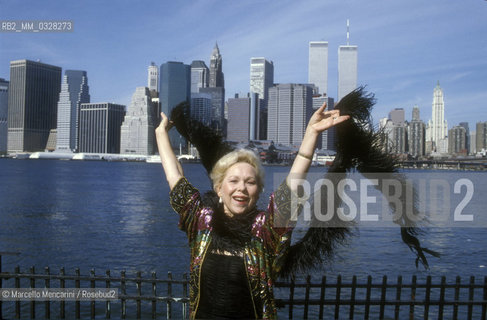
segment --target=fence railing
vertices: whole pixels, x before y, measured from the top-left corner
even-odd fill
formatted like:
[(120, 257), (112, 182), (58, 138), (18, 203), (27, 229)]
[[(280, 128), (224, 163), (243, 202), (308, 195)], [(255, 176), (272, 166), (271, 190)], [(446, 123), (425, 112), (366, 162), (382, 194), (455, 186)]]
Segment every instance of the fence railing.
[[(275, 296), (279, 311), (280, 318), (315, 319), (331, 318), (340, 319), (461, 319), (487, 319), (487, 276), (479, 279), (472, 276), (467, 279), (457, 277), (447, 282), (446, 277), (434, 278), (430, 276), (419, 280), (415, 275), (406, 283), (401, 275), (392, 281), (385, 276), (375, 282), (370, 275), (365, 279), (359, 279), (355, 276), (346, 280), (339, 275), (331, 280), (325, 276), (321, 280), (312, 279), (310, 275), (300, 280), (292, 279), (288, 282), (277, 282), (275, 286)], [(188, 315), (188, 281), (186, 273), (179, 279), (175, 279), (170, 272), (166, 278), (158, 278), (155, 272), (146, 277), (140, 271), (134, 276), (127, 276), (126, 271), (121, 271), (119, 276), (115, 276), (108, 270), (101, 275), (92, 270), (84, 276), (78, 268), (68, 275), (63, 267), (55, 275), (48, 266), (39, 273), (33, 266), (26, 271), (21, 271), (17, 265), (12, 272), (2, 272), (0, 254), (0, 288), (112, 288), (118, 290), (118, 299), (102, 301), (98, 300), (86, 301), (30, 301), (26, 300), (6, 301), (0, 300), (0, 319), (7, 318), (44, 318), (48, 319), (55, 318), (149, 318), (186, 319)]]

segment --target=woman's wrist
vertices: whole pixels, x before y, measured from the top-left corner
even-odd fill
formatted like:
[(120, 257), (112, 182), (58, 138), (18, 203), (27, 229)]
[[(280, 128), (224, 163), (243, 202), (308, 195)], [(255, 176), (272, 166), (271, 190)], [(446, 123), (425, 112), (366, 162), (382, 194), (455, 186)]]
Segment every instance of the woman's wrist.
[(298, 156), (299, 156), (305, 159), (312, 161), (313, 159), (313, 154), (309, 155), (301, 152), (299, 150), (298, 152)]

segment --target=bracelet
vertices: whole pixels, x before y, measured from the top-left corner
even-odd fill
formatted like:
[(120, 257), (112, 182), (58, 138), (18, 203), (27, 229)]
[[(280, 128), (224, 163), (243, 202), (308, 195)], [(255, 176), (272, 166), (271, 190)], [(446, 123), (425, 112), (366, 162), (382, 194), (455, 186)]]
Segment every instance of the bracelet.
[(303, 154), (300, 152), (298, 152), (298, 155), (302, 157), (311, 161), (313, 160), (312, 156), (308, 156)]

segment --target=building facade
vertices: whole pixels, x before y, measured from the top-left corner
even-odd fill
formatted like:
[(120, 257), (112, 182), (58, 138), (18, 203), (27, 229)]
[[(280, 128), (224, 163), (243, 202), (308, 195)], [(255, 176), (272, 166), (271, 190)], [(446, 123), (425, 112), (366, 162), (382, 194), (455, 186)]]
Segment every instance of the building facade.
[[(169, 116), (173, 108), (182, 102), (186, 102), (190, 103), (191, 93), (190, 95), (191, 75), (191, 69), (189, 65), (184, 64), (181, 62), (176, 62), (170, 61), (161, 65), (160, 72), (160, 89), (159, 98), (162, 112)], [(176, 150), (180, 150), (180, 145), (184, 150), (186, 147), (186, 140), (175, 130), (169, 130), (169, 136), (172, 147)]]
[(466, 146), (467, 154), (471, 153), (470, 152), (471, 147), (470, 146), (470, 136), (469, 123), (467, 122), (460, 122), (459, 125), (460, 126), (464, 128), (466, 132)]
[(208, 87), (206, 88), (200, 88), (200, 93), (206, 94), (211, 96), (211, 103), (212, 107), (211, 116), (211, 127), (225, 135), (224, 118), (224, 108), (225, 92), (224, 88), (220, 87)]
[(220, 53), (219, 48), (217, 44), (215, 44), (215, 46), (210, 57), (210, 66), (209, 83), (209, 87), (219, 87), (224, 88), (224, 76), (222, 66), (222, 57)]
[(409, 123), (408, 128), (408, 138), (407, 136), (408, 144), (408, 153), (414, 157), (418, 158), (425, 156), (425, 135), (426, 127), (423, 121), (420, 120), (419, 113), (419, 108), (415, 107), (417, 108), (413, 108), (413, 120)]
[(204, 61), (198, 60), (196, 60), (191, 63), (191, 93), (199, 93), (199, 89), (201, 88), (205, 88), (209, 86), (209, 70)]
[(125, 106), (111, 103), (83, 103), (80, 107), (80, 121), (79, 144), (79, 152), (90, 153), (120, 153), (121, 127), (125, 114)]
[(18, 60), (10, 62), (10, 79), (8, 101), (8, 152), (26, 152), (44, 151), (49, 135), (50, 130), (56, 128), (57, 112), (57, 107), (61, 84), (61, 68), (59, 67), (29, 60)]
[(290, 147), (297, 147), (301, 144), (306, 128), (307, 123), (312, 115), (313, 109), (313, 87), (305, 84), (279, 84), (269, 89), (268, 120), (267, 129), (267, 140), (272, 140), (276, 144), (280, 144)]
[(459, 155), (466, 156), (467, 154), (467, 150), (466, 145), (467, 137), (465, 128), (461, 126), (456, 126), (449, 130), (448, 137), (448, 150), (450, 154), (455, 155)]
[(155, 153), (155, 129), (157, 125), (157, 107), (152, 101), (148, 87), (138, 87), (132, 97), (131, 103), (128, 108), (121, 127), (120, 153), (147, 155), (151, 155)]
[(347, 45), (345, 46), (339, 46), (338, 51), (338, 89), (337, 100), (338, 102), (346, 95), (357, 88), (358, 70), (358, 47), (353, 45)]
[(389, 118), (393, 123), (395, 125), (404, 125), (405, 121), (405, 112), (403, 108), (396, 108), (389, 112)]
[(250, 132), (251, 110), (251, 97), (245, 97), (241, 98), (237, 97), (228, 99), (228, 128), (232, 128), (228, 131), (227, 136), (227, 140), (247, 144), (249, 143)]
[(159, 83), (159, 69), (155, 63), (151, 61), (151, 65), (148, 68), (148, 86), (149, 90), (154, 91), (158, 91), (160, 86)]
[(256, 113), (257, 115), (259, 126), (257, 139), (265, 140), (267, 136), (268, 98), (268, 92), (274, 83), (274, 66), (272, 61), (268, 61), (263, 57), (253, 57), (250, 62), (250, 93), (253, 94), (255, 93), (259, 96), (254, 96), (257, 100), (253, 104), (257, 109)]
[(476, 123), (476, 136), (475, 140), (476, 144), (475, 152), (480, 152), (483, 150), (481, 149), (487, 150), (487, 121), (485, 122), (480, 122)]
[(212, 104), (212, 95), (208, 93), (191, 93), (191, 109), (190, 113), (192, 119), (196, 120), (208, 126), (211, 124)]
[(63, 79), (61, 86), (61, 91), (59, 95), (59, 100), (57, 108), (57, 124), (56, 147), (56, 151), (67, 152), (76, 152), (78, 149), (79, 135), (79, 112), (81, 103), (89, 103), (90, 99), (87, 74), (86, 71), (72, 70), (66, 70)]
[(309, 44), (309, 50), (308, 73), (308, 83), (316, 85), (316, 94), (328, 94), (328, 42), (322, 41), (310, 41)]
[(7, 120), (8, 118), (8, 92), (9, 82), (2, 78), (0, 78), (0, 154), (4, 154), (7, 153), (7, 148), (8, 126)]
[(433, 151), (440, 153), (447, 153), (446, 147), (448, 147), (446, 142), (447, 136), (447, 122), (445, 118), (445, 108), (444, 101), (443, 92), (438, 81), (437, 85), (434, 90), (433, 96), (432, 111), (432, 118), (429, 120), (427, 128), (427, 141), (431, 141), (433, 146)]

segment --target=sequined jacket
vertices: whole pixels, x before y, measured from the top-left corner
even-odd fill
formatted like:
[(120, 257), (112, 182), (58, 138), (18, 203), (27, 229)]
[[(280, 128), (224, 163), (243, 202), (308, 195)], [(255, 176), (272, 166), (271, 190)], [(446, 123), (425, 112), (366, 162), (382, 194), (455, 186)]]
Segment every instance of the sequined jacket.
[[(290, 244), (293, 225), (289, 222), (290, 212), (291, 192), (284, 181), (270, 197), (267, 211), (258, 212), (252, 226), (252, 235), (250, 243), (244, 247), (244, 260), (256, 318), (273, 319), (277, 318), (277, 312), (273, 294), (273, 285), (276, 275), (283, 263)], [(170, 201), (173, 208), (180, 215), (179, 228), (186, 232), (189, 241), (191, 258), (190, 267), (190, 318), (194, 320), (200, 299), (199, 293), (202, 265), (208, 248), (212, 239), (212, 231), (211, 222), (213, 215), (213, 209), (202, 206), (200, 192), (195, 188), (183, 176), (170, 192)]]

